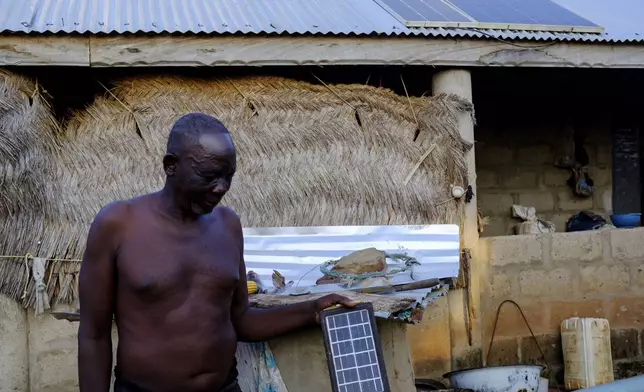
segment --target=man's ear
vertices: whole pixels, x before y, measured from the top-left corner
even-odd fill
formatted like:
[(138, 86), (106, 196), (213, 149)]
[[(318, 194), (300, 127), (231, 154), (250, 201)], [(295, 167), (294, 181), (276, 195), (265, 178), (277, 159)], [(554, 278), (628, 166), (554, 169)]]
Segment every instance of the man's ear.
[(163, 159), (164, 172), (165, 172), (168, 177), (171, 177), (175, 175), (177, 167), (178, 160), (177, 157), (171, 154), (166, 154)]

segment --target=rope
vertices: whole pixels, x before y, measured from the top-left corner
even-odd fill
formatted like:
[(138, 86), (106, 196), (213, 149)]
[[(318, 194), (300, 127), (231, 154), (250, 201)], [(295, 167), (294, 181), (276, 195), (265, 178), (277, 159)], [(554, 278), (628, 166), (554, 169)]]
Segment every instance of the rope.
[[(26, 262), (34, 258), (31, 254), (27, 254), (25, 255), (0, 255), (0, 260), (5, 259), (24, 259), (25, 261)], [(82, 262), (82, 259), (70, 259), (50, 258), (46, 258), (47, 261), (71, 262)]]
[(362, 280), (375, 277), (381, 277), (393, 275), (412, 269), (416, 265), (420, 265), (420, 263), (413, 257), (403, 254), (391, 254), (385, 253), (385, 258), (391, 259), (397, 261), (404, 261), (405, 263), (404, 267), (398, 268), (393, 268), (385, 271), (367, 272), (358, 274), (346, 273), (331, 269), (341, 260), (330, 260), (320, 265), (320, 270), (323, 274), (345, 280)]
[(28, 286), (30, 279), (30, 271), (28, 263), (28, 261), (33, 257), (29, 254), (25, 254), (27, 255), (20, 257), (24, 259), (24, 262), (27, 278), (25, 281), (25, 283), (22, 296), (21, 295), (21, 300), (25, 299), (28, 293)]

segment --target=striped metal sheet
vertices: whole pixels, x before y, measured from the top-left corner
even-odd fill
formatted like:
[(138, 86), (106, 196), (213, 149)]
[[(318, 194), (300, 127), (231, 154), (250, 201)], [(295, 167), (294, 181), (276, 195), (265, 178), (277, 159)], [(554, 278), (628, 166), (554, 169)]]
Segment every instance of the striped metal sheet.
[(0, 0), (0, 32), (51, 33), (128, 33), (140, 32), (151, 33), (264, 34), (375, 35), (398, 36), (418, 36), (452, 38), (485, 38), (513, 40), (604, 42), (644, 42), (644, 26), (641, 22), (644, 11), (644, 1), (638, 0), (554, 0), (559, 4), (579, 15), (605, 28), (604, 34), (535, 32), (502, 30), (483, 30), (456, 28), (408, 28), (372, 0)]
[[(430, 225), (426, 226), (345, 226), (323, 227), (269, 228), (244, 229), (244, 254), (247, 270), (251, 270), (258, 274), (264, 285), (272, 287), (272, 272), (277, 269), (289, 281), (293, 281), (298, 288), (308, 287), (311, 292), (316, 291), (315, 281), (323, 275), (318, 267), (326, 261), (340, 258), (354, 251), (372, 247), (390, 253), (405, 253), (417, 259), (421, 265), (413, 268), (413, 279), (410, 272), (404, 272), (393, 276), (392, 281), (396, 284), (428, 279), (457, 277), (459, 269), (459, 227), (455, 225)], [(325, 291), (331, 289), (333, 285), (324, 285)], [(395, 262), (388, 261), (392, 267), (397, 266)]]

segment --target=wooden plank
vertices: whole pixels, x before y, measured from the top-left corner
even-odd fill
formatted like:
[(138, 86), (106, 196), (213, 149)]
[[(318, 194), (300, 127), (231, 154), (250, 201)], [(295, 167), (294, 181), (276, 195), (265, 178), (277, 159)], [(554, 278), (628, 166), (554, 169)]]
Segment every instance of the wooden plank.
[(641, 46), (582, 43), (563, 43), (549, 44), (530, 42), (508, 43), (497, 40), (451, 39), (416, 37), (255, 37), (225, 37), (159, 36), (108, 36), (91, 38), (91, 65), (103, 67), (134, 66), (232, 66), (305, 65), (417, 65), (478, 67), (485, 66), (574, 67), (620, 68), (644, 68), (644, 51)]
[[(374, 307), (374, 311), (392, 313), (406, 309), (416, 301), (412, 298), (407, 298), (399, 296), (384, 296), (372, 294), (364, 294), (347, 291), (338, 293), (354, 301), (367, 302), (371, 302)], [(319, 293), (317, 294), (309, 294), (297, 296), (259, 294), (251, 295), (249, 298), (250, 305), (259, 308), (271, 308), (279, 306), (292, 304), (317, 299), (329, 293)], [(80, 312), (78, 311), (52, 312), (53, 316), (59, 320), (66, 320), (72, 322), (76, 322), (80, 320)]]
[(419, 37), (234, 37), (159, 36), (112, 36), (90, 37), (50, 36), (0, 36), (0, 66), (14, 66), (47, 65), (113, 67), (126, 66), (258, 66), (281, 65), (418, 65), (474, 67), (491, 66), (630, 68), (644, 68), (644, 52), (641, 45), (621, 45), (578, 43), (558, 43), (549, 45), (527, 42), (509, 44), (498, 40), (444, 39)]
[[(338, 293), (354, 301), (367, 302), (372, 302), (375, 312), (381, 312), (392, 313), (409, 308), (414, 303), (415, 299), (396, 296), (384, 296), (373, 294), (364, 294), (347, 291)], [(309, 294), (298, 296), (257, 294), (249, 296), (249, 301), (251, 306), (259, 308), (271, 308), (279, 306), (292, 304), (317, 299), (329, 293), (319, 293), (317, 294)]]
[(89, 66), (90, 62), (89, 55), (89, 37), (53, 36), (4, 36), (0, 35), (0, 66), (34, 66), (51, 65), (74, 66)]

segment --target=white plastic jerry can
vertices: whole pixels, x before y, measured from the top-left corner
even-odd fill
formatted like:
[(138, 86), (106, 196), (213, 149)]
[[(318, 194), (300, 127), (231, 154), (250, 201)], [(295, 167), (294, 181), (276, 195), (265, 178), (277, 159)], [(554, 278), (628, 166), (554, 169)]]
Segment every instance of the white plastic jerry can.
[(613, 366), (611, 352), (610, 329), (608, 320), (596, 318), (576, 318), (565, 319), (561, 324), (562, 345), (565, 373), (564, 377), (566, 390), (576, 390), (608, 383), (614, 381)]

